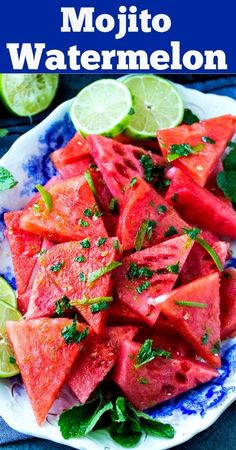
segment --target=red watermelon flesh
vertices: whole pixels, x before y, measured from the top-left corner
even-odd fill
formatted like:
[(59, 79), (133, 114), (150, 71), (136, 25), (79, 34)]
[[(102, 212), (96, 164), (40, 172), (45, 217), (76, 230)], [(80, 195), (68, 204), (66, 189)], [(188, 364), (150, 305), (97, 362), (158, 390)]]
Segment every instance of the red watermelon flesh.
[[(143, 222), (147, 220), (154, 221), (156, 224), (152, 232), (151, 238), (146, 237), (143, 243), (143, 247), (149, 247), (159, 243), (172, 237), (176, 237), (178, 234), (182, 234), (182, 228), (187, 226), (185, 222), (181, 219), (176, 211), (147, 183), (143, 180), (139, 178), (133, 187), (127, 190), (119, 218), (117, 229), (117, 234), (122, 244), (124, 250), (130, 250), (134, 248), (137, 235)], [(170, 229), (173, 230), (172, 234), (169, 233)]]
[[(68, 319), (56, 319), (42, 318), (28, 321), (8, 322), (6, 323), (8, 335), (13, 346), (17, 362), (38, 424), (43, 424), (50, 409), (66, 379), (81, 349), (81, 344), (67, 344), (61, 334), (63, 328), (73, 323)], [(86, 327), (79, 323), (77, 328), (81, 331)]]
[[(93, 272), (117, 260), (119, 256), (117, 251), (113, 247), (115, 239), (107, 238), (106, 242), (99, 247), (97, 245), (97, 241), (91, 241), (91, 248), (82, 248), (80, 242), (73, 241), (68, 243), (56, 245), (41, 257), (40, 262), (47, 272), (52, 281), (56, 284), (66, 297), (72, 300), (81, 300), (84, 298), (90, 298), (107, 297), (112, 296), (111, 273), (106, 274), (95, 281), (92, 284), (88, 282), (89, 275)], [(104, 329), (107, 316), (107, 310), (94, 314), (91, 311), (89, 306), (78, 306), (78, 309), (81, 314), (94, 330), (98, 334), (102, 333)], [(53, 267), (59, 263), (62, 264), (61, 269), (57, 271), (53, 271)], [(84, 256), (85, 262), (79, 262), (75, 260), (78, 256)]]
[[(195, 350), (197, 354), (207, 361), (212, 367), (220, 367), (220, 351), (219, 347), (220, 339), (220, 320), (219, 277), (219, 273), (215, 273), (198, 279), (171, 292), (160, 299), (161, 303), (157, 301), (161, 310), (175, 327), (180, 334), (190, 343)], [(177, 304), (178, 300), (180, 302), (190, 302), (203, 303), (206, 307), (190, 306)]]
[(118, 355), (119, 344), (126, 339), (132, 340), (138, 330), (136, 327), (128, 326), (126, 327), (108, 327), (103, 337), (92, 336), (86, 341), (86, 346), (77, 363), (69, 376), (68, 381), (69, 386), (78, 398), (81, 403), (85, 403), (91, 394), (104, 379), (114, 365)]
[(89, 168), (92, 161), (92, 159), (90, 158), (86, 158), (79, 160), (69, 164), (67, 164), (59, 169), (57, 169), (63, 179), (68, 179), (77, 176), (82, 176)]
[(62, 291), (51, 279), (46, 271), (43, 267), (39, 267), (31, 292), (31, 294), (27, 312), (26, 315), (26, 319), (33, 319), (41, 317), (49, 317), (55, 315), (55, 305), (56, 301), (60, 300), (64, 295)]
[[(159, 315), (160, 311), (159, 307), (152, 307), (152, 300), (161, 295), (169, 292), (173, 287), (178, 277), (178, 273), (171, 272), (171, 268), (177, 264), (179, 273), (191, 249), (192, 244), (186, 234), (176, 238), (133, 254), (123, 259), (123, 263), (117, 272), (116, 285), (117, 294), (119, 301), (131, 309), (150, 325), (154, 325)], [(135, 277), (131, 278), (129, 274), (132, 264), (136, 264), (139, 268), (144, 267), (154, 272), (151, 278), (142, 277), (141, 278)], [(143, 284), (147, 283), (150, 284), (143, 289), (141, 293), (137, 291)]]
[(224, 339), (235, 333), (236, 329), (236, 270), (232, 268), (228, 268), (223, 272), (221, 280), (220, 292), (221, 310), (221, 317), (220, 315), (221, 323), (221, 338)]
[(236, 211), (230, 206), (205, 189), (193, 182), (190, 177), (179, 170), (177, 170), (172, 180), (166, 196), (166, 200), (175, 207), (182, 217), (190, 223), (194, 223), (201, 228), (204, 228), (220, 236), (225, 236), (236, 240)]
[[(217, 270), (216, 266), (210, 255), (196, 242), (195, 242), (187, 259), (184, 265), (180, 275), (179, 280), (181, 284), (186, 284), (200, 277), (208, 275), (213, 272)], [(223, 266), (227, 258), (229, 250), (229, 243), (223, 241), (219, 241), (219, 238), (215, 235), (207, 231), (202, 231), (201, 236), (205, 241), (209, 243), (219, 257), (220, 260)]]
[(142, 344), (134, 342), (124, 341), (120, 348), (119, 356), (113, 376), (114, 381), (115, 381), (132, 404), (139, 410), (143, 410), (170, 399), (180, 394), (193, 388), (199, 384), (209, 381), (213, 378), (218, 376), (217, 371), (213, 370), (202, 363), (183, 358), (167, 358), (159, 357), (144, 365), (137, 369), (135, 367), (136, 358)]
[(72, 139), (68, 142), (66, 146), (60, 149), (53, 152), (50, 156), (52, 161), (59, 173), (60, 173), (60, 170), (68, 164), (71, 164), (78, 161), (80, 159), (87, 158), (91, 156), (89, 146), (86, 140), (80, 135), (77, 132)]
[[(190, 125), (182, 125), (176, 128), (157, 131), (157, 135), (162, 152), (166, 158), (173, 144), (188, 144), (194, 147), (200, 144), (203, 148), (196, 154), (191, 154), (186, 157), (184, 156), (173, 161), (172, 164), (188, 173), (195, 182), (201, 186), (204, 186), (208, 178), (227, 146), (228, 141), (230, 141), (236, 131), (236, 126), (233, 117), (229, 115), (225, 115)], [(206, 143), (202, 141), (202, 138), (211, 138), (215, 143)]]
[(224, 170), (222, 161), (220, 160), (210, 175), (205, 186), (207, 190), (208, 190), (214, 195), (219, 198), (223, 201), (229, 205), (231, 205), (231, 204), (230, 200), (226, 197), (224, 195), (223, 191), (220, 190), (217, 184), (217, 177), (218, 173), (223, 171)]
[(135, 314), (134, 311), (133, 311), (124, 304), (116, 300), (117, 301), (113, 301), (109, 309), (109, 315), (108, 322), (113, 325), (118, 324), (129, 324), (140, 325), (142, 324), (142, 320), (139, 315)]
[[(33, 208), (27, 211), (23, 212), (20, 223), (21, 227), (26, 231), (38, 234), (57, 242), (62, 242), (72, 240), (83, 240), (86, 236), (93, 237), (101, 235), (106, 237), (106, 231), (101, 217), (85, 217), (84, 212), (87, 208), (98, 210), (94, 197), (86, 180), (82, 177), (75, 177), (61, 182), (50, 188), (48, 191), (51, 195), (53, 202), (53, 210), (49, 212), (41, 198), (38, 202), (41, 211), (35, 212)], [(89, 225), (85, 227), (80, 224), (80, 220), (85, 220)]]
[(161, 156), (152, 154), (141, 148), (130, 145), (124, 145), (112, 139), (110, 139), (96, 135), (89, 135), (88, 140), (92, 154), (96, 163), (102, 174), (105, 182), (112, 195), (121, 203), (124, 196), (124, 191), (134, 177), (143, 176), (143, 169), (139, 161), (142, 155), (148, 155), (153, 159), (154, 163), (162, 167), (164, 166), (163, 159)]
[(13, 264), (17, 287), (18, 294), (20, 296), (26, 292), (28, 287), (33, 270), (37, 261), (37, 255), (41, 249), (43, 239), (42, 238), (20, 228), (20, 222), (24, 213), (21, 211), (15, 211), (13, 212), (5, 213), (4, 218), (6, 224), (7, 236), (9, 242)]
[(22, 315), (25, 315), (28, 309), (29, 304), (32, 290), (30, 289), (28, 289), (24, 294), (18, 295), (17, 302), (17, 309), (20, 311)]
[(114, 138), (117, 142), (124, 144), (129, 144), (135, 146), (140, 147), (144, 149), (151, 150), (152, 152), (160, 154), (160, 148), (157, 139), (149, 140), (140, 140), (138, 139), (136, 140), (124, 134), (120, 134)]

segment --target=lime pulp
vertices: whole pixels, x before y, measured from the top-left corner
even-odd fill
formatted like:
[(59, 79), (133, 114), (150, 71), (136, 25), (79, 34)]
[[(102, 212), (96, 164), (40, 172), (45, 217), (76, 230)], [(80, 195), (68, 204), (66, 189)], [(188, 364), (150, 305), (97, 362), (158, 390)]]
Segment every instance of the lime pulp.
[(22, 319), (21, 313), (14, 308), (3, 301), (0, 300), (0, 378), (7, 378), (15, 375), (19, 373), (19, 369), (15, 361), (14, 352), (11, 345), (7, 334), (6, 325), (6, 321), (17, 321)]

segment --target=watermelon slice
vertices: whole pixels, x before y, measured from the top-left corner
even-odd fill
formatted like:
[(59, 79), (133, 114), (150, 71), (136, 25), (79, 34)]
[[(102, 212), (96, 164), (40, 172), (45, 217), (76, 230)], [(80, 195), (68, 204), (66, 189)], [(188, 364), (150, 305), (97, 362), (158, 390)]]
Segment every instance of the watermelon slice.
[[(53, 208), (51, 212), (48, 211), (42, 199), (38, 201), (40, 212), (35, 212), (33, 206), (30, 210), (23, 212), (20, 223), (23, 230), (38, 234), (57, 242), (62, 242), (72, 240), (83, 240), (86, 236), (95, 237), (101, 235), (106, 236), (106, 231), (101, 217), (93, 214), (92, 217), (86, 217), (83, 212), (89, 208), (94, 212), (98, 210), (94, 197), (86, 180), (82, 177), (75, 177), (61, 182), (50, 188), (48, 191), (51, 195), (53, 202)], [(86, 221), (86, 226), (80, 223), (81, 220)]]
[(89, 158), (91, 155), (89, 146), (86, 140), (80, 135), (77, 132), (72, 139), (68, 142), (66, 146), (60, 149), (53, 152), (50, 156), (52, 161), (59, 173), (62, 168), (69, 164), (76, 162), (80, 159), (81, 160), (85, 158)]
[[(178, 275), (192, 247), (192, 243), (185, 234), (176, 238), (133, 254), (123, 259), (123, 263), (117, 272), (116, 287), (117, 285), (117, 294), (119, 301), (129, 307), (147, 323), (152, 326), (156, 321), (161, 310), (157, 307), (153, 307), (151, 301), (158, 296), (169, 292), (173, 287), (178, 277)], [(134, 274), (132, 268), (144, 268), (150, 272), (147, 276)]]
[(135, 408), (143, 410), (170, 399), (202, 383), (209, 381), (213, 378), (218, 376), (217, 371), (213, 370), (202, 363), (182, 358), (180, 359), (176, 357), (172, 358), (157, 357), (157, 358), (137, 369), (135, 367), (136, 358), (141, 346), (138, 342), (124, 341), (121, 346), (118, 359), (113, 378)]
[(117, 142), (124, 144), (129, 144), (135, 146), (140, 147), (144, 149), (150, 150), (155, 153), (161, 154), (160, 148), (157, 140), (156, 139), (150, 140), (151, 139), (143, 140), (136, 139), (138, 140), (136, 140), (131, 137), (124, 134), (120, 134), (114, 138)]
[(176, 236), (182, 233), (182, 228), (187, 226), (185, 222), (180, 218), (178, 214), (150, 185), (140, 178), (139, 178), (135, 184), (135, 185), (128, 189), (125, 195), (123, 206), (120, 215), (117, 228), (117, 235), (122, 244), (124, 250), (134, 249), (139, 231), (142, 225), (146, 221), (150, 221), (154, 224), (151, 235), (145, 237), (142, 247), (149, 247)]
[(90, 395), (103, 380), (115, 364), (118, 354), (119, 345), (124, 339), (132, 340), (138, 329), (135, 327), (129, 326), (125, 327), (114, 327), (107, 328), (104, 336), (98, 338), (98, 337), (91, 336), (86, 342), (86, 346), (76, 365), (69, 376), (68, 381), (69, 386), (78, 398), (84, 404)]
[[(215, 273), (198, 279), (189, 284), (182, 286), (168, 294), (155, 301), (169, 320), (175, 326), (177, 330), (192, 346), (195, 350), (197, 354), (207, 361), (212, 367), (220, 367), (220, 321), (219, 317), (220, 313), (219, 296), (219, 273)], [(203, 303), (203, 308), (198, 305)]]
[[(90, 248), (83, 248), (80, 242), (75, 241), (56, 245), (40, 258), (40, 263), (52, 280), (68, 299), (73, 300), (81, 300), (85, 298), (93, 298), (108, 297), (112, 295), (111, 277), (111, 273), (106, 274), (92, 283), (88, 283), (89, 275), (96, 270), (100, 269), (117, 260), (119, 255), (117, 250), (114, 248), (114, 244), (118, 242), (116, 239), (108, 238), (102, 245), (98, 246), (99, 239), (90, 243)], [(101, 334), (104, 330), (105, 324), (107, 317), (107, 310), (96, 313), (92, 313), (89, 306), (78, 306), (78, 310), (88, 323), (89, 323), (96, 333)], [(76, 259), (82, 256), (83, 261), (80, 262)], [(60, 269), (56, 270), (58, 264)]]
[(59, 173), (63, 179), (68, 179), (76, 176), (82, 176), (90, 167), (91, 162), (92, 164), (92, 159), (90, 158), (84, 158), (69, 164), (67, 164), (59, 169), (57, 169)]
[[(195, 242), (181, 272), (179, 279), (180, 284), (186, 284), (198, 278), (208, 275), (213, 272), (217, 270), (216, 266), (210, 255), (196, 242)], [(205, 230), (201, 233), (201, 237), (207, 242), (208, 242), (217, 254), (218, 255), (223, 267), (227, 258), (229, 250), (229, 243), (223, 241), (219, 241), (219, 238), (215, 235)]]
[[(7, 331), (12, 344), (18, 365), (38, 424), (43, 424), (50, 409), (66, 379), (81, 349), (81, 345), (75, 343), (67, 345), (61, 333), (64, 327), (72, 324), (72, 321), (68, 319), (54, 319), (42, 318), (28, 321), (7, 322)], [(78, 330), (81, 331), (85, 329), (84, 324), (78, 324)]]
[(18, 294), (20, 296), (26, 292), (37, 260), (37, 255), (41, 249), (43, 239), (42, 238), (20, 228), (20, 223), (24, 213), (21, 211), (15, 211), (13, 212), (5, 213), (4, 218), (6, 225), (6, 232), (10, 247), (16, 281)]
[(129, 184), (134, 177), (143, 176), (144, 174), (143, 168), (140, 162), (142, 156), (148, 155), (158, 167), (163, 168), (164, 164), (164, 160), (161, 156), (152, 154), (141, 148), (130, 145), (124, 145), (112, 139), (110, 139), (96, 135), (90, 135), (88, 138), (88, 142), (91, 148), (91, 152), (97, 165), (100, 170), (107, 185), (112, 195), (121, 203), (124, 196), (124, 190)]
[(52, 280), (44, 268), (40, 267), (37, 273), (31, 292), (28, 308), (26, 315), (26, 319), (30, 319), (42, 317), (50, 317), (54, 315), (56, 307), (56, 302), (60, 300), (64, 296), (63, 292)]
[(185, 220), (198, 226), (206, 229), (220, 236), (226, 236), (233, 239), (236, 239), (236, 213), (233, 208), (218, 198), (208, 191), (192, 181), (190, 177), (179, 170), (177, 170), (174, 175), (167, 193), (166, 200), (173, 205)]
[(28, 309), (29, 304), (32, 290), (30, 289), (28, 289), (24, 294), (18, 295), (17, 302), (17, 309), (20, 311), (22, 315), (25, 315)]
[[(162, 152), (165, 157), (167, 157), (172, 145), (188, 144), (193, 147), (202, 146), (202, 149), (195, 154), (191, 154), (180, 158), (173, 161), (173, 165), (188, 173), (195, 182), (201, 186), (204, 186), (210, 174), (225, 150), (227, 146), (228, 141), (230, 141), (236, 131), (236, 127), (233, 116), (225, 115), (190, 125), (182, 125), (176, 128), (157, 131), (157, 135)], [(210, 139), (212, 142), (204, 142), (204, 138)]]
[(236, 270), (232, 268), (228, 268), (223, 272), (221, 280), (220, 292), (221, 310), (221, 317), (220, 315), (221, 323), (221, 338), (224, 339), (235, 333), (236, 329)]
[(115, 325), (119, 324), (136, 325), (140, 325), (142, 324), (142, 320), (139, 315), (135, 314), (134, 311), (133, 311), (124, 304), (118, 301), (113, 301), (109, 309), (109, 316), (108, 320), (109, 324)]

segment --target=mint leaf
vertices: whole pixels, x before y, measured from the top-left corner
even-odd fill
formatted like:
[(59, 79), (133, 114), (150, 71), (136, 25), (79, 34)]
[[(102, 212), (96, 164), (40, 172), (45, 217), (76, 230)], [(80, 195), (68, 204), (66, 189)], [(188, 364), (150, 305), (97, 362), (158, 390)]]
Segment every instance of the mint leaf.
[(6, 136), (8, 134), (9, 130), (5, 128), (0, 128), (0, 138), (2, 138)]
[(127, 276), (129, 279), (146, 278), (151, 278), (153, 275), (154, 273), (155, 272), (147, 268), (146, 266), (138, 267), (139, 266), (135, 263), (131, 263), (128, 271)]
[(156, 419), (154, 419), (147, 414), (141, 411), (137, 410), (130, 404), (130, 409), (133, 410), (137, 417), (141, 420), (142, 428), (147, 434), (157, 437), (164, 438), (169, 438), (169, 439), (173, 438), (175, 434), (175, 430), (174, 429), (171, 425), (167, 424), (165, 424)]
[(193, 147), (189, 144), (185, 143), (181, 144), (172, 144), (169, 151), (167, 158), (168, 161), (171, 162), (181, 157), (186, 157), (190, 155), (191, 154), (195, 154), (203, 150), (204, 146), (204, 144), (199, 144)]
[(136, 362), (135, 367), (137, 369), (143, 365), (151, 361), (157, 357), (160, 357), (171, 358), (171, 353), (158, 348), (154, 349), (152, 348), (153, 340), (149, 339), (146, 339), (143, 345), (141, 346), (136, 358)]
[(223, 162), (224, 170), (227, 171), (236, 171), (236, 143), (232, 142), (230, 142), (229, 141), (228, 146), (231, 150), (230, 151), (225, 157)]
[(146, 155), (142, 155), (140, 159), (140, 163), (143, 168), (144, 174), (144, 178), (147, 182), (152, 183), (156, 181), (159, 177), (163, 175), (163, 167), (162, 167), (155, 163), (151, 157), (152, 156)]
[(0, 191), (3, 191), (11, 189), (16, 186), (18, 182), (16, 182), (12, 174), (5, 168), (0, 166)]
[(83, 329), (84, 330), (80, 331), (77, 328), (77, 322), (76, 317), (70, 325), (64, 327), (61, 332), (61, 334), (65, 341), (67, 345), (74, 343), (78, 343), (80, 342), (87, 337), (89, 333), (89, 329), (88, 327)]
[(110, 429), (110, 434), (114, 441), (127, 448), (130, 448), (138, 444), (141, 438), (142, 434), (141, 424), (138, 418), (135, 413), (135, 408), (134, 412), (129, 408), (129, 404), (124, 397), (118, 397), (115, 402), (113, 411), (111, 415), (111, 419), (112, 423)]
[(192, 125), (193, 123), (197, 123), (201, 120), (189, 109), (187, 107), (184, 111), (183, 123), (187, 124), (188, 125)]
[(226, 171), (222, 172), (217, 173), (217, 183), (218, 187), (222, 190), (225, 196), (232, 202), (236, 202), (236, 171)]

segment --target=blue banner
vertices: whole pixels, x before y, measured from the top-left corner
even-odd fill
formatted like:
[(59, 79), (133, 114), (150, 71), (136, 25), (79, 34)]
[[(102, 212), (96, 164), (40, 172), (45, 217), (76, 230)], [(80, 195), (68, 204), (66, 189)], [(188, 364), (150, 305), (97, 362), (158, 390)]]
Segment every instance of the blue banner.
[(190, 1), (186, 0), (129, 0), (49, 0), (42, 0), (38, 2), (26, 0), (2, 0), (1, 5), (0, 30), (0, 73), (50, 72), (71, 73), (112, 73), (145, 72), (168, 73), (236, 73), (236, 54), (234, 33), (236, 5), (234, 0), (225, 0), (219, 3), (211, 0)]

